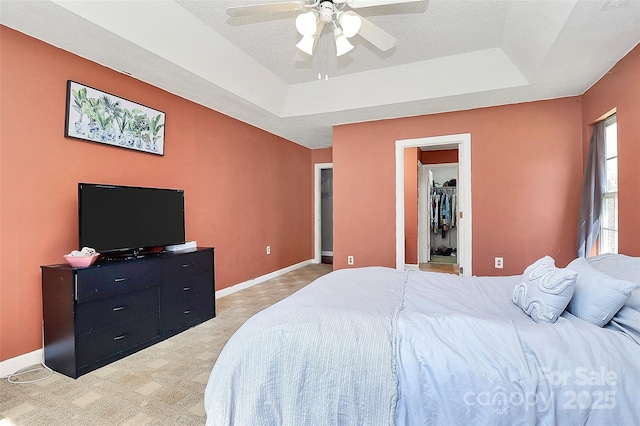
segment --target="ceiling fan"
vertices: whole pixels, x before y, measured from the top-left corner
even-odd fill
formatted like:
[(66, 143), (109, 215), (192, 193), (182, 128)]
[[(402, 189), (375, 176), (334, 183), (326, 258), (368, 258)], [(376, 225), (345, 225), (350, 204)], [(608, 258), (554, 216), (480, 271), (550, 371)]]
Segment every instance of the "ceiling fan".
[(270, 13), (297, 11), (305, 11), (296, 17), (296, 28), (302, 37), (296, 47), (307, 54), (312, 56), (318, 37), (322, 31), (325, 24), (332, 24), (334, 37), (336, 45), (336, 55), (340, 56), (350, 51), (355, 47), (347, 39), (359, 34), (383, 52), (390, 49), (396, 44), (396, 38), (352, 10), (345, 10), (346, 6), (353, 9), (394, 4), (415, 2), (424, 0), (295, 0), (285, 2), (260, 4), (232, 7), (227, 8), (227, 14), (232, 17), (238, 17)]

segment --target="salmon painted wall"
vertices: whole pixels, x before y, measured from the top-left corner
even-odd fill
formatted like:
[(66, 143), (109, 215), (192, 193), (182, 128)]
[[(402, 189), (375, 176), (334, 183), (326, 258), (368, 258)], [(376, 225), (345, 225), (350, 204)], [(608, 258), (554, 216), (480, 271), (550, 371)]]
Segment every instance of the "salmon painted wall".
[[(230, 286), (312, 258), (312, 207), (311, 150), (51, 46), (5, 27), (0, 27), (1, 128), (0, 139), (0, 233), (0, 361), (42, 348), (42, 315), (40, 265), (62, 263), (62, 255), (78, 247), (77, 182), (92, 182), (185, 189), (186, 237), (202, 246), (216, 246), (216, 289)], [(165, 156), (158, 156), (64, 137), (66, 83), (68, 78), (166, 112), (166, 134)], [(271, 256), (265, 253), (265, 245), (271, 245)]]
[(405, 213), (405, 264), (418, 264), (418, 168), (418, 164), (420, 156), (420, 148), (405, 148), (405, 155), (404, 169), (405, 173), (404, 185)]
[(420, 160), (422, 164), (437, 164), (454, 163), (458, 163), (458, 149), (447, 149), (445, 150), (433, 150), (421, 151)]
[(311, 151), (311, 160), (313, 164), (326, 163), (332, 163), (332, 148), (324, 148), (322, 149), (315, 149)]
[[(380, 265), (395, 267), (395, 140), (465, 133), (471, 133), (473, 238), (473, 274), (478, 275), (501, 275), (520, 274), (528, 264), (547, 254), (552, 255), (560, 266), (564, 266), (575, 257), (575, 231), (582, 169), (581, 104), (579, 96), (561, 99), (338, 126), (334, 128), (333, 158), (334, 166), (334, 269), (345, 268), (347, 255), (354, 255), (355, 266)], [(504, 257), (504, 269), (497, 270), (493, 268), (495, 256)]]
[(618, 134), (619, 224), (619, 253), (640, 257), (640, 215), (638, 211), (640, 204), (640, 45), (637, 45), (634, 49), (615, 65), (610, 71), (583, 95), (583, 149), (585, 157), (592, 132), (591, 125), (612, 109), (616, 108)]

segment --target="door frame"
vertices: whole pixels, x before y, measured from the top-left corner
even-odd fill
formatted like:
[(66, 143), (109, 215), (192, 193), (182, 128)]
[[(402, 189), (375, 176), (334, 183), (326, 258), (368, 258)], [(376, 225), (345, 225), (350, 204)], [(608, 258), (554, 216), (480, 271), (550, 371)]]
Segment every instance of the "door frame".
[(458, 178), (457, 188), (458, 196), (457, 200), (458, 208), (458, 237), (460, 244), (458, 248), (458, 263), (462, 271), (461, 275), (472, 276), (472, 227), (471, 194), (471, 133), (431, 137), (396, 140), (395, 150), (396, 170), (396, 269), (401, 270), (405, 269), (404, 181), (404, 152), (405, 148), (424, 147), (449, 147), (458, 149)]
[(321, 201), (321, 178), (322, 170), (333, 169), (333, 163), (316, 163), (314, 166), (314, 256), (313, 263), (321, 264), (322, 258), (322, 244)]

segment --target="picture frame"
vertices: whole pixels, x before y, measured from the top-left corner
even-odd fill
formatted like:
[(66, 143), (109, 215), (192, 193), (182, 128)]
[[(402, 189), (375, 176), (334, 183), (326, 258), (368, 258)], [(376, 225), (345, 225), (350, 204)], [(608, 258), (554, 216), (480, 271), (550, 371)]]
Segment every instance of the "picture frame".
[(164, 155), (165, 129), (166, 113), (154, 109), (74, 81), (68, 80), (67, 87), (65, 137), (110, 145), (162, 156)]

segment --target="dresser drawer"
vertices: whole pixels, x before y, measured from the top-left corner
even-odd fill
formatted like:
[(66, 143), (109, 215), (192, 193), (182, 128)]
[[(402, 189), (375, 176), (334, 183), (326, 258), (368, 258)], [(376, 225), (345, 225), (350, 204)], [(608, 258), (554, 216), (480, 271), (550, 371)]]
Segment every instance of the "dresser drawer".
[(151, 260), (146, 261), (125, 261), (116, 264), (104, 266), (100, 266), (77, 271), (76, 282), (76, 302), (81, 303), (126, 293), (150, 287), (157, 286), (159, 279), (159, 262)]
[(213, 261), (212, 256), (212, 251), (208, 250), (200, 251), (169, 256), (162, 262), (162, 277), (165, 282), (175, 278), (193, 275), (203, 272), (212, 270)]
[(212, 272), (210, 271), (191, 276), (187, 279), (175, 279), (172, 281), (163, 283), (160, 289), (160, 300), (162, 308), (193, 298), (213, 292), (213, 281)]
[(140, 317), (86, 334), (77, 337), (77, 358), (76, 362), (79, 367), (93, 363), (122, 351), (136, 346), (144, 342), (159, 336), (159, 323), (157, 313)]
[(136, 317), (152, 314), (158, 315), (159, 300), (157, 287), (150, 288), (77, 305), (76, 322), (76, 334), (79, 335), (92, 332), (116, 324), (127, 321)]
[(162, 333), (180, 328), (185, 328), (199, 322), (204, 318), (208, 319), (214, 317), (214, 302), (212, 294), (202, 296), (183, 301), (174, 305), (163, 307), (161, 311), (161, 329)]

